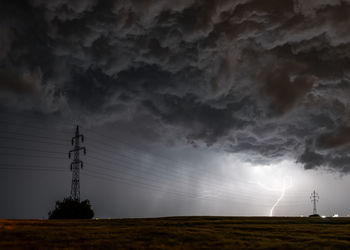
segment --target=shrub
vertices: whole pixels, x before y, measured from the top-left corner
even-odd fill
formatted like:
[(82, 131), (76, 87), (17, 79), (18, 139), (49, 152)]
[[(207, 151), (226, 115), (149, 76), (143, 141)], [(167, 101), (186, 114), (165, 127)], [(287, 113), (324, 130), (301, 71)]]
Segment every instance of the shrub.
[(75, 200), (69, 197), (70, 198), (65, 198), (62, 202), (60, 201), (56, 201), (55, 209), (54, 210), (49, 212), (48, 215), (49, 215), (49, 219), (91, 219), (94, 215), (94, 213), (91, 207), (89, 200), (85, 200), (81, 202), (77, 200)]

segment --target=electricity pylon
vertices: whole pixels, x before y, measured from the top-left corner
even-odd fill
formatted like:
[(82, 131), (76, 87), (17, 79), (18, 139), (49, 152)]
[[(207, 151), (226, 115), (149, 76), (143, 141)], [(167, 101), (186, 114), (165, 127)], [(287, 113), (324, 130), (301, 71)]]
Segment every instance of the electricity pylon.
[(73, 149), (69, 151), (69, 160), (71, 157), (71, 153), (74, 153), (74, 157), (72, 162), (70, 166), (70, 168), (72, 172), (72, 177), (71, 192), (70, 197), (74, 200), (80, 201), (80, 168), (83, 168), (83, 162), (80, 160), (79, 155), (80, 150), (83, 150), (84, 156), (86, 153), (86, 148), (80, 146), (80, 138), (82, 143), (83, 141), (84, 143), (84, 136), (81, 134), (79, 134), (79, 126), (77, 126), (76, 129), (75, 135), (72, 139), (72, 145), (74, 145)]
[(311, 198), (311, 202), (313, 202), (313, 214), (317, 214), (317, 211), (316, 204), (319, 200), (319, 196), (318, 193), (315, 192), (315, 190), (311, 193), (310, 200)]

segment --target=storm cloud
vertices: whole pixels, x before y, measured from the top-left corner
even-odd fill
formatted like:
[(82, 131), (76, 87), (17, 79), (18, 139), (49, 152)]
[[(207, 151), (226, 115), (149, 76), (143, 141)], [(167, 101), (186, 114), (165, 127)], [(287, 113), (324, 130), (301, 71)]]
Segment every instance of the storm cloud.
[[(24, 5), (22, 1), (1, 1), (0, 36), (0, 76), (1, 104), (9, 109), (22, 109), (50, 113), (64, 120), (68, 114), (80, 114), (81, 121), (90, 124), (122, 121), (134, 125), (139, 124), (155, 132), (157, 139), (165, 141), (183, 139), (188, 143), (246, 155), (247, 160), (258, 161), (272, 161), (290, 157), (304, 164), (307, 169), (323, 166), (342, 172), (349, 172), (350, 125), (349, 114), (350, 80), (350, 34), (348, 30), (350, 23), (350, 1), (268, 0), (208, 0), (204, 1), (186, 0), (177, 1), (145, 0), (72, 1), (62, 0), (49, 1), (39, 0), (29, 0)], [(29, 94), (31, 99), (23, 105), (22, 97)], [(19, 100), (9, 103), (6, 95)]]

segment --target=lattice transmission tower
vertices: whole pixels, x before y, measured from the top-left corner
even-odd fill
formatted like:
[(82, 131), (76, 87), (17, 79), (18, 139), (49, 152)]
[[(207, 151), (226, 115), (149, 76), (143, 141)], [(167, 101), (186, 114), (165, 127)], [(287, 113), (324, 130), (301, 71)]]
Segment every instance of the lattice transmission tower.
[(317, 214), (317, 209), (316, 204), (319, 200), (319, 197), (318, 192), (317, 194), (315, 190), (311, 193), (310, 200), (311, 198), (311, 202), (313, 202), (313, 214)]
[(70, 166), (70, 168), (72, 172), (72, 178), (71, 191), (70, 195), (72, 199), (80, 201), (80, 168), (83, 168), (83, 163), (80, 159), (80, 152), (82, 149), (85, 156), (86, 152), (86, 148), (80, 146), (80, 139), (82, 143), (83, 141), (84, 143), (84, 136), (81, 134), (79, 134), (79, 126), (77, 126), (76, 129), (75, 135), (72, 139), (72, 145), (74, 145), (73, 149), (69, 151), (69, 159), (71, 158), (71, 154), (74, 153), (74, 157), (72, 162)]

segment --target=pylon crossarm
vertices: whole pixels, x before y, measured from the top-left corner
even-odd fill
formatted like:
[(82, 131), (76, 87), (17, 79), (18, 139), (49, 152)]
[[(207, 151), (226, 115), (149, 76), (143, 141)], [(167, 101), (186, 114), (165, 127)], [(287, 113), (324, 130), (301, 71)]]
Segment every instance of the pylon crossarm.
[(77, 147), (77, 148), (70, 150), (69, 153), (70, 155), (73, 151), (74, 152), (78, 151), (83, 150), (84, 154), (86, 154), (86, 148), (84, 147)]

